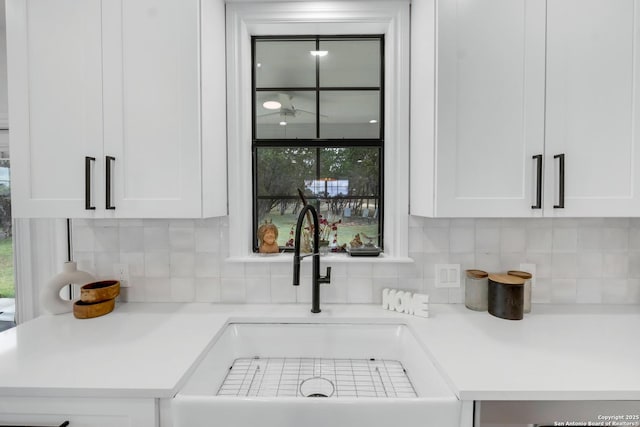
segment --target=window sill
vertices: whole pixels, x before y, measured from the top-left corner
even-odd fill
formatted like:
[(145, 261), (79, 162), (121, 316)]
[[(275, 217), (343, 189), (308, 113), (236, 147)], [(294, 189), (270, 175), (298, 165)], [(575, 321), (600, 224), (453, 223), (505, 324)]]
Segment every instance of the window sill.
[[(346, 254), (329, 254), (321, 256), (321, 262), (326, 263), (404, 263), (415, 263), (414, 259), (407, 257), (394, 257), (386, 255), (383, 253), (376, 257), (352, 257)], [(279, 254), (272, 254), (266, 255), (256, 254), (252, 254), (245, 256), (227, 258), (224, 262), (233, 263), (293, 263), (293, 253), (281, 253)], [(302, 262), (311, 262), (312, 257), (305, 257)]]

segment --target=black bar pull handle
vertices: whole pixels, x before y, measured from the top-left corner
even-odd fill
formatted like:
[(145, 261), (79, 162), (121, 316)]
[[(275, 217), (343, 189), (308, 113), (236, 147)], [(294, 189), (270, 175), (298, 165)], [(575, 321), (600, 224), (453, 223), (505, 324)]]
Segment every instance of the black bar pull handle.
[(542, 167), (543, 157), (541, 153), (532, 157), (536, 162), (536, 204), (531, 206), (532, 209), (542, 209)]
[(105, 166), (106, 172), (106, 189), (105, 193), (106, 195), (105, 208), (109, 210), (113, 210), (116, 208), (112, 203), (112, 163), (115, 162), (115, 157), (110, 156), (106, 156)]
[(91, 177), (91, 162), (95, 162), (96, 158), (86, 156), (85, 159), (85, 210), (96, 210), (95, 206), (92, 206)]
[(554, 159), (559, 159), (559, 203), (556, 205), (554, 205), (554, 208), (564, 209), (565, 193), (565, 153), (554, 155)]

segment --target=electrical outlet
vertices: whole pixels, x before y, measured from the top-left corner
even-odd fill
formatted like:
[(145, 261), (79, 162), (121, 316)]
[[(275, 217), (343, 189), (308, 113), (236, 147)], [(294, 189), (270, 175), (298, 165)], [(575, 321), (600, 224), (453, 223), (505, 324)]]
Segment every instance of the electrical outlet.
[(460, 288), (460, 264), (435, 264), (435, 288)]
[(113, 269), (116, 279), (120, 281), (120, 287), (129, 287), (131, 286), (129, 278), (129, 269), (127, 264), (114, 264)]

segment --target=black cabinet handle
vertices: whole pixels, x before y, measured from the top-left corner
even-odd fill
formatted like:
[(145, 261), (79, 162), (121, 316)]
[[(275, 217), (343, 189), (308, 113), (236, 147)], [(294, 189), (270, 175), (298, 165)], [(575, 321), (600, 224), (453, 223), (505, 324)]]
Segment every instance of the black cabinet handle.
[(91, 162), (95, 161), (95, 157), (88, 157), (88, 155), (85, 159), (85, 210), (96, 210), (95, 206), (92, 206), (91, 193)]
[(536, 204), (531, 206), (532, 209), (542, 209), (542, 164), (543, 158), (542, 154), (532, 156), (532, 158), (536, 161)]
[(111, 175), (112, 163), (115, 162), (115, 157), (110, 156), (106, 156), (105, 166), (106, 172), (106, 189), (105, 193), (106, 195), (105, 208), (109, 210), (114, 210), (115, 206), (112, 205), (112, 194)]
[[(0, 426), (11, 427), (32, 427), (29, 425), (10, 425), (0, 424)], [(64, 421), (63, 423), (56, 427), (67, 427), (70, 426), (70, 422), (68, 421)], [(51, 427), (55, 427), (56, 426), (53, 426)]]
[(564, 209), (565, 193), (565, 154), (560, 154), (554, 155), (554, 159), (559, 159), (559, 203), (556, 205), (554, 205), (554, 208)]

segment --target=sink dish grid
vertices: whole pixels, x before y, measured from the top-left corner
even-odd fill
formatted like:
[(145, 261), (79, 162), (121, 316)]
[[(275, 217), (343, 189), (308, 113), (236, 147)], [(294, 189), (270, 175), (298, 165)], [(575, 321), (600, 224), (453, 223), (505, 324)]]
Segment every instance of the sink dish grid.
[(235, 360), (217, 394), (229, 396), (274, 397), (303, 397), (299, 386), (306, 380), (319, 377), (329, 381), (333, 384), (334, 393), (330, 397), (416, 398), (417, 394), (400, 361), (377, 359), (337, 359), (315, 358), (240, 358)]

